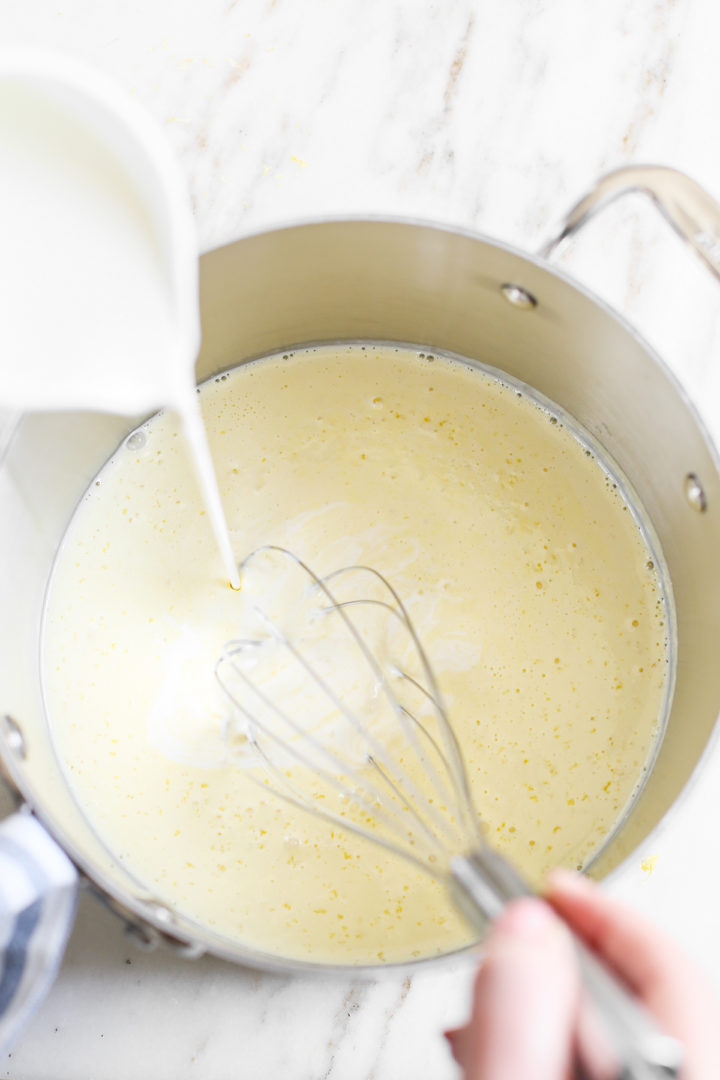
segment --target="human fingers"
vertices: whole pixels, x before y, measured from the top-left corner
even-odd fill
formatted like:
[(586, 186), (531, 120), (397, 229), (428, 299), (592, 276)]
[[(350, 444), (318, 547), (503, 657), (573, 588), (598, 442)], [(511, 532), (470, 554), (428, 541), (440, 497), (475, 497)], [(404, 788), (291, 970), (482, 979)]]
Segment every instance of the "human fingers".
[(657, 1018), (667, 1031), (681, 1040), (686, 1051), (686, 1064), (683, 1076), (687, 1080), (703, 1080), (720, 1076), (720, 1007), (714, 990), (706, 976), (691, 962), (677, 945), (637, 913), (605, 895), (589, 881), (577, 874), (558, 870), (549, 878), (547, 899), (573, 930), (605, 961)]
[(467, 1026), (447, 1034), (454, 1056), (463, 1069), (466, 1080), (564, 1080), (569, 1073), (578, 989), (577, 967), (569, 936), (546, 904), (539, 900), (523, 899), (511, 903), (494, 923), (487, 942), (486, 954), (476, 980), (471, 1018)]

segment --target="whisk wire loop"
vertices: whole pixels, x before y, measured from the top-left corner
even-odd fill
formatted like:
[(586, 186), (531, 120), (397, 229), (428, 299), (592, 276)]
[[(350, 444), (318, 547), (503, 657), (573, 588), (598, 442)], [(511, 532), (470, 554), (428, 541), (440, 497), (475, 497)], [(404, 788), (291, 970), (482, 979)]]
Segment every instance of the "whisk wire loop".
[[(288, 558), (310, 578), (314, 586), (322, 591), (328, 603), (325, 612), (337, 611), (362, 654), (394, 711), (398, 713), (402, 706), (393, 693), (384, 671), (345, 611), (348, 606), (375, 606), (382, 607), (401, 622), (410, 636), (421, 663), (424, 675), (430, 686), (430, 692), (425, 694), (443, 720), (445, 734), (450, 740), (457, 777), (447, 768), (454, 782), (459, 776), (465, 782), (465, 793), (469, 794), (460, 750), (446, 716), (441, 694), (432, 668), (404, 604), (397, 592), (387, 579), (374, 568), (364, 565), (353, 565), (341, 568), (321, 579), (303, 560), (288, 549), (275, 545), (265, 545), (252, 552), (241, 565), (241, 570), (248, 566), (251, 560), (264, 553), (274, 551)], [(329, 582), (354, 573), (364, 573), (370, 575), (384, 587), (394, 600), (394, 606), (378, 600), (365, 598), (339, 602), (329, 588)], [(300, 663), (304, 662), (292, 643), (272, 621), (268, 619), (268, 625), (278, 634)], [(360, 730), (357, 717), (346, 712), (349, 720)], [(344, 710), (344, 706), (336, 700), (336, 705)], [(255, 608), (262, 615), (261, 609)]]
[[(337, 825), (395, 854), (399, 853), (397, 843), (386, 839), (382, 834), (371, 830), (350, 819), (341, 818), (333, 812), (325, 810), (321, 805), (311, 802), (306, 795), (295, 786), (289, 778), (284, 775), (266, 754), (264, 749), (256, 742), (253, 747), (263, 760), (265, 768), (273, 775), (280, 785), (272, 788), (273, 794), (287, 803), (308, 811), (331, 825)], [(424, 856), (405, 851), (404, 858), (433, 877), (437, 876), (437, 871), (433, 865), (438, 859), (440, 852), (438, 848), (425, 849)], [(260, 787), (266, 787), (258, 777), (251, 777)]]
[[(384, 688), (386, 693), (391, 696), (393, 709), (403, 727), (404, 732), (418, 760), (429, 775), (432, 788), (446, 802), (459, 802), (456, 778), (451, 764), (437, 742), (415, 716), (398, 699), (387, 683)], [(387, 602), (374, 599), (356, 599), (335, 604), (332, 610), (336, 610), (353, 607), (379, 607), (397, 619), (408, 629), (407, 615), (399, 612)], [(451, 788), (449, 790), (445, 781), (434, 765), (433, 760), (424, 754), (417, 736), (418, 731), (422, 732), (431, 744), (437, 756), (440, 760), (450, 781)], [(394, 674), (422, 692), (428, 702), (437, 710), (443, 709), (441, 703), (422, 687), (420, 683), (399, 667), (394, 667)], [(341, 571), (348, 573), (369, 568), (353, 566)]]
[[(320, 807), (299, 789), (274, 762), (258, 739), (258, 731), (278, 746), (286, 748), (287, 744), (281, 735), (265, 724), (238, 699), (223, 673), (223, 664), (230, 666), (233, 673), (292, 731), (300, 737), (300, 745), (293, 746), (293, 756), (297, 762), (354, 804), (360, 810), (366, 809), (363, 799), (356, 796), (346, 781), (338, 779), (338, 774), (349, 778), (360, 788), (377, 800), (377, 804), (373, 811), (377, 820), (397, 836), (400, 842), (408, 840), (395, 815), (383, 809), (385, 798), (380, 788), (365, 779), (350, 765), (304, 728), (261, 690), (245, 673), (235, 659), (245, 646), (259, 643), (245, 641), (228, 643), (215, 667), (215, 675), (220, 686), (235, 707), (247, 720), (247, 738), (261, 756), (266, 767), (277, 781), (293, 791), (296, 799), (304, 808), (320, 813)], [(337, 771), (332, 773), (303, 752), (302, 744), (309, 744), (312, 750), (326, 758)], [(423, 833), (432, 838), (432, 834), (418, 814), (405, 799), (407, 809)], [(352, 824), (341, 815), (325, 811), (324, 817), (350, 828)], [(380, 770), (376, 760), (368, 757), (368, 763), (388, 782), (385, 774)], [(376, 834), (366, 830), (364, 835), (374, 840)]]
[[(424, 677), (428, 685), (428, 690), (403, 672), (426, 697), (432, 704), (442, 720), (441, 727), (444, 739), (450, 752), (452, 767), (447, 763), (447, 758), (443, 755), (449, 775), (453, 784), (458, 805), (465, 807), (472, 807), (472, 800), (461, 750), (453, 729), (447, 717), (441, 692), (432, 666), (417, 633), (415, 626), (402, 599), (388, 579), (375, 568), (362, 564), (342, 568), (327, 575), (324, 581), (328, 583), (344, 574), (357, 571), (366, 573), (376, 579), (387, 591), (393, 599), (394, 605), (386, 605), (388, 609), (401, 619), (412, 641), (422, 667)], [(477, 838), (478, 833), (476, 820), (473, 816), (472, 830)], [(342, 606), (366, 602), (361, 600), (346, 601)]]
[[(276, 622), (259, 606), (253, 609), (273, 643), (285, 650), (315, 690), (364, 742), (362, 776), (344, 756), (336, 753), (323, 738), (316, 739), (306, 722), (295, 720), (244, 671), (238, 661), (242, 653), (263, 643), (251, 640), (229, 642), (216, 668), (216, 676), (226, 695), (244, 718), (250, 743), (260, 751), (266, 768), (303, 807), (319, 812), (318, 797), (308, 798), (274, 762), (269, 744), (284, 752), (364, 814), (372, 800), (372, 815), (398, 842), (385, 845), (415, 862), (417, 841), (427, 845), (426, 858), (447, 850), (470, 849), (478, 843), (479, 832), (459, 749), (449, 725), (436, 679), (408, 613), (398, 594), (383, 575), (369, 566), (346, 566), (322, 579), (294, 553), (278, 545), (265, 545), (250, 553), (240, 566), (241, 574), (262, 554), (276, 554), (298, 567), (323, 598), (320, 615), (336, 614), (365, 662), (375, 686), (394, 715), (417, 764), (428, 779), (435, 798), (431, 798), (416, 783), (402, 759), (392, 755), (304, 653)], [(427, 686), (395, 663), (389, 667), (395, 678), (418, 691), (431, 709), (442, 735), (444, 750), (422, 721), (398, 698), (388, 676), (388, 665), (383, 665), (366, 642), (349, 609), (378, 607), (398, 621), (407, 633)], [(367, 575), (381, 585), (393, 602), (366, 597), (340, 601), (329, 586), (350, 575)], [(295, 736), (291, 743), (258, 716), (257, 711), (240, 701), (223, 674), (223, 665), (229, 666), (258, 703)], [(378, 840), (377, 833), (349, 821), (344, 812), (323, 809), (324, 818)]]

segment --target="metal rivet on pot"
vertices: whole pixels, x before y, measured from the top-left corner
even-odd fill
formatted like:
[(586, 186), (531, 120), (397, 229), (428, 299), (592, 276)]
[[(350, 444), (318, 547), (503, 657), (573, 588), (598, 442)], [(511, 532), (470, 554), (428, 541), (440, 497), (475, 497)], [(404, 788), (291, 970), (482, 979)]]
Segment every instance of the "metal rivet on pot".
[(703, 488), (697, 476), (693, 472), (686, 475), (684, 482), (684, 490), (686, 498), (690, 506), (699, 513), (705, 512), (707, 505), (707, 499)]
[(145, 905), (146, 910), (150, 911), (155, 919), (165, 928), (174, 928), (176, 925), (176, 919), (172, 911), (165, 905), (157, 901), (147, 901)]
[(500, 290), (507, 301), (519, 309), (528, 310), (535, 308), (538, 302), (536, 298), (529, 292), (523, 288), (517, 285), (507, 283), (500, 286)]
[(2, 718), (2, 731), (7, 747), (19, 758), (24, 759), (26, 755), (26, 746), (24, 736), (20, 727), (16, 721), (10, 716), (6, 714)]
[(146, 433), (142, 430), (137, 430), (130, 435), (126, 440), (125, 444), (128, 449), (133, 450), (137, 450), (141, 449), (146, 445), (147, 439)]

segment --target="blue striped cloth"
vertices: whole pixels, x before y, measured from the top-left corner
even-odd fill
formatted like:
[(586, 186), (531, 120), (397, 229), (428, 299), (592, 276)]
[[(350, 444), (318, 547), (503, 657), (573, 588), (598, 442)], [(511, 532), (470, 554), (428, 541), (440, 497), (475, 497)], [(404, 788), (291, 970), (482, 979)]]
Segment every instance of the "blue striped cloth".
[(77, 873), (72, 863), (31, 814), (24, 809), (0, 823), (0, 1053), (6, 1052), (27, 1020), (45, 996), (57, 973), (74, 918), (77, 896)]

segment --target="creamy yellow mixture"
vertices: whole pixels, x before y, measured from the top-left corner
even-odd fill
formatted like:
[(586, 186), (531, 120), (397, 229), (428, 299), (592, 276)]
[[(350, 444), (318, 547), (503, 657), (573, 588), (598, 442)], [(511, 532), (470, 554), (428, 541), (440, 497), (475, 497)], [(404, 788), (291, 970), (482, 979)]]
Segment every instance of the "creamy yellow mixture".
[[(549, 866), (585, 864), (606, 837), (636, 790), (655, 743), (667, 677), (665, 610), (651, 555), (612, 478), (556, 418), (508, 385), (466, 364), (403, 349), (353, 345), (306, 350), (245, 365), (204, 385), (200, 396), (236, 556), (268, 542), (289, 546), (323, 573), (355, 561), (368, 562), (388, 576), (406, 601), (438, 673), (489, 839), (538, 882)], [(233, 760), (222, 730), (229, 708), (214, 680), (213, 666), (225, 641), (237, 636), (241, 598), (227, 585), (181, 435), (171, 415), (158, 415), (127, 440), (90, 489), (71, 522), (51, 582), (46, 611), (43, 657), (46, 704), (56, 743), (78, 797), (109, 846), (155, 895), (230, 938), (285, 956), (340, 963), (400, 960), (443, 952), (467, 943), (471, 934), (435, 881), (374, 845), (325, 824), (265, 793), (253, 782), (254, 758)]]

